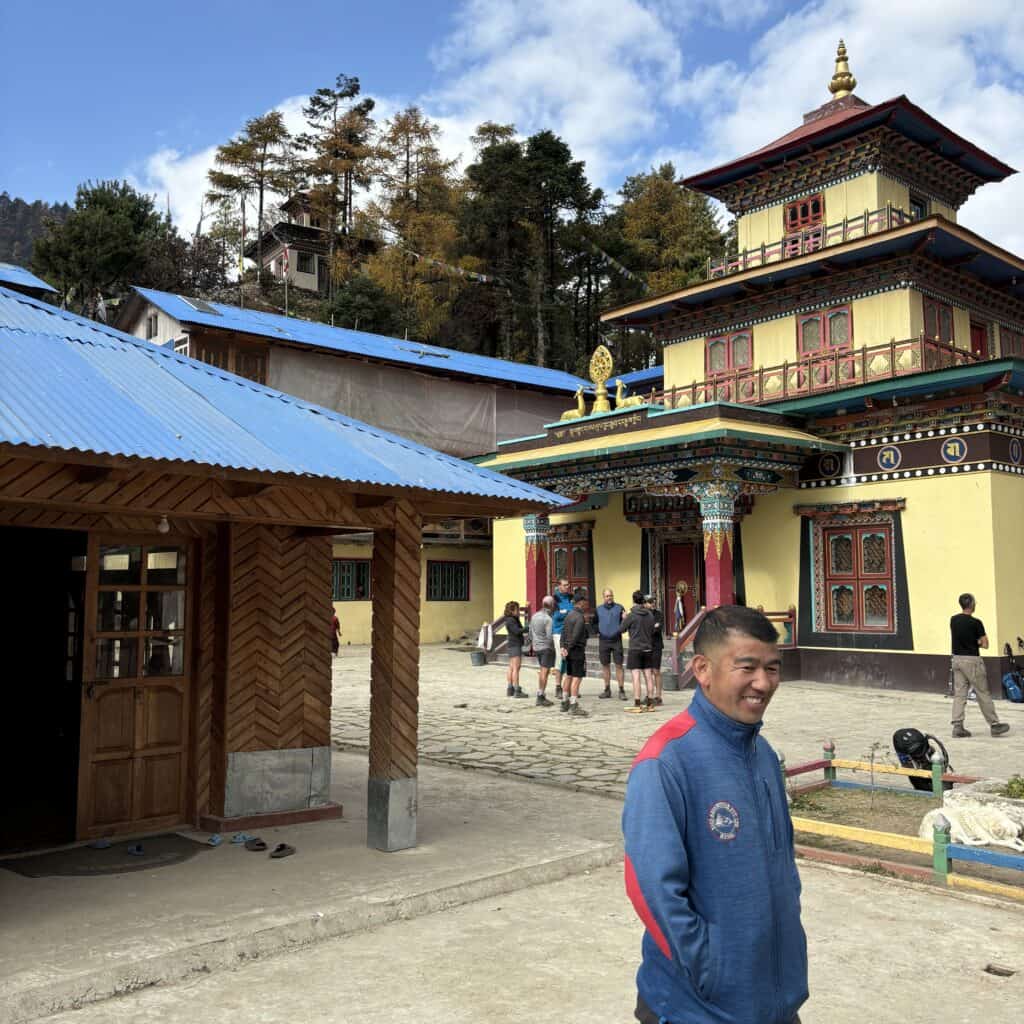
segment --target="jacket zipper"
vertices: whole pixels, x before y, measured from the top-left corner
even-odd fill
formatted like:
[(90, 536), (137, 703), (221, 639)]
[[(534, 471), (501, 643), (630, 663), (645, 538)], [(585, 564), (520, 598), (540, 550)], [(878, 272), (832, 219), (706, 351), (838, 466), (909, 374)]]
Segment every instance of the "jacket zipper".
[[(775, 940), (773, 944), (773, 962), (776, 1006), (775, 1017), (777, 1021), (782, 1021), (781, 978), (781, 939), (772, 872), (775, 839), (774, 830), (774, 812), (771, 806), (771, 794), (767, 782), (757, 771), (756, 742), (755, 738), (748, 760), (753, 781), (754, 794), (758, 796), (759, 782), (765, 788), (767, 801), (766, 809), (769, 817), (767, 830), (765, 828), (764, 815), (759, 812), (759, 822), (763, 835), (767, 832), (767, 854), (765, 860), (767, 883)], [(755, 806), (759, 806), (756, 799)]]

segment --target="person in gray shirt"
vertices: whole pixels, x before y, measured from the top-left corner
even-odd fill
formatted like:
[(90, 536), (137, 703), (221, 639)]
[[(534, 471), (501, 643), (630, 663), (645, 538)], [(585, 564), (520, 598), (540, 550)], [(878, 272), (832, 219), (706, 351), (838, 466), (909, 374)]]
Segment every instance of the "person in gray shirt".
[(555, 664), (555, 651), (552, 631), (553, 613), (555, 606), (554, 597), (546, 596), (542, 599), (541, 608), (530, 618), (529, 631), (533, 650), (538, 659), (539, 671), (536, 705), (540, 707), (550, 707), (553, 703), (545, 695), (549, 672)]

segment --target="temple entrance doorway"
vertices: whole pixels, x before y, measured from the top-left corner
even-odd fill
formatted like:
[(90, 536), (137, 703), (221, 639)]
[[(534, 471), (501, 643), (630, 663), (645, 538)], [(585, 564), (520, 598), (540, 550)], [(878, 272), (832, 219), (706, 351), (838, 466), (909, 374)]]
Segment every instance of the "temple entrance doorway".
[(690, 621), (695, 615), (700, 595), (699, 579), (700, 575), (698, 567), (700, 551), (700, 543), (669, 543), (664, 546), (663, 564), (664, 593), (662, 599), (663, 612), (668, 629), (675, 633), (677, 624), (674, 615), (677, 583), (686, 582), (686, 593), (683, 599), (685, 614), (685, 621)]

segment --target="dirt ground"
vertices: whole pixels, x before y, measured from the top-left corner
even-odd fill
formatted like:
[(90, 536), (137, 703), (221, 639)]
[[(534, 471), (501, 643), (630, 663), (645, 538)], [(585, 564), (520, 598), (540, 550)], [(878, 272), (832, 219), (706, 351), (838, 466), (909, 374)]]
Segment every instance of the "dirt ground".
[[(881, 790), (872, 791), (835, 788), (797, 794), (793, 799), (791, 810), (794, 816), (916, 837), (922, 820), (926, 812), (941, 806), (934, 798)], [(805, 845), (923, 867), (931, 867), (931, 857), (902, 851), (879, 848), (838, 838), (798, 833), (797, 842)], [(958, 873), (1016, 886), (1024, 886), (1024, 871), (990, 867), (970, 862), (956, 861), (954, 870)], [(1015, 851), (1005, 847), (991, 847), (1000, 854), (1015, 855)], [(1016, 854), (1023, 864), (1024, 855)]]

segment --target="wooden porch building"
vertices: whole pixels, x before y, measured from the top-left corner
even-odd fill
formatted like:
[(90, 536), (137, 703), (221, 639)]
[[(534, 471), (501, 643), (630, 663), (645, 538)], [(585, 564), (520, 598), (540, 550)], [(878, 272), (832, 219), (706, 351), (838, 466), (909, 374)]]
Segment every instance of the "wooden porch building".
[(350, 531), (374, 533), (368, 843), (385, 851), (415, 845), (421, 524), (425, 518), (518, 514), (559, 504), (562, 499), (171, 352), (0, 287), (0, 549), (8, 572), (2, 620), (9, 681), (5, 826), (0, 846), (9, 850), (195, 826), (216, 831), (341, 815), (330, 799), (331, 617), (331, 536)]

